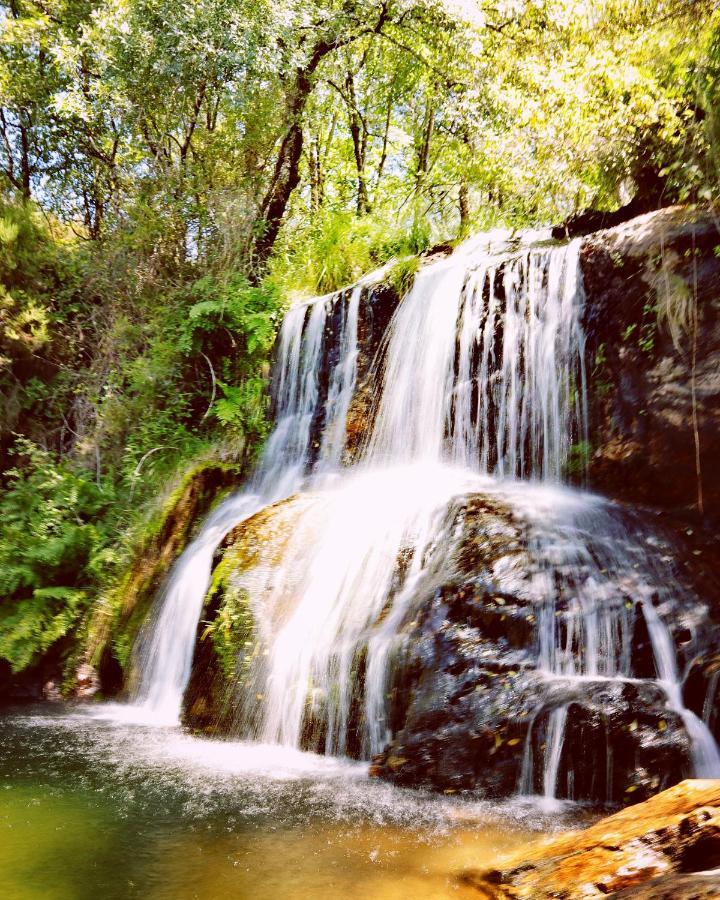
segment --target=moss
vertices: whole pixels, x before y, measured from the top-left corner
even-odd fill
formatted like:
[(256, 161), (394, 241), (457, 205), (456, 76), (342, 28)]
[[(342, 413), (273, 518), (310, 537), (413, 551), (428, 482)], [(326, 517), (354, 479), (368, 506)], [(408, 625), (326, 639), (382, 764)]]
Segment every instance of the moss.
[(266, 585), (267, 573), (281, 563), (294, 528), (297, 516), (313, 502), (311, 495), (298, 495), (264, 508), (232, 530), (222, 543), (203, 607), (203, 612), (197, 635), (190, 681), (185, 694), (183, 722), (189, 727), (211, 733), (232, 731), (235, 701), (250, 675), (253, 661), (263, 649), (254, 616), (254, 610)]
[(296, 498), (291, 498), (265, 508), (230, 532), (223, 544), (222, 558), (213, 571), (211, 584), (203, 606), (210, 613), (204, 622), (200, 640), (211, 639), (226, 680), (230, 681), (239, 679), (247, 667), (255, 645), (251, 593), (251, 571), (255, 568), (262, 569), (279, 564), (291, 533), (286, 516), (299, 505)]
[(591, 445), (586, 441), (578, 441), (570, 446), (567, 462), (565, 467), (567, 475), (575, 479), (580, 478), (585, 474), (591, 455)]
[(249, 592), (243, 588), (228, 585), (220, 588), (219, 602), (215, 619), (203, 622), (204, 629), (201, 635), (201, 640), (211, 640), (214, 652), (219, 663), (224, 681), (229, 684), (240, 682), (247, 673), (256, 645), (254, 623)]
[(227, 491), (237, 485), (241, 473), (238, 465), (211, 460), (203, 460), (184, 473), (176, 485), (138, 528), (130, 543), (130, 562), (125, 572), (98, 602), (95, 613), (88, 627), (87, 654), (93, 665), (98, 665), (108, 648), (124, 670), (128, 667), (136, 636), (149, 611), (153, 599), (170, 567), (185, 548), (199, 522)]

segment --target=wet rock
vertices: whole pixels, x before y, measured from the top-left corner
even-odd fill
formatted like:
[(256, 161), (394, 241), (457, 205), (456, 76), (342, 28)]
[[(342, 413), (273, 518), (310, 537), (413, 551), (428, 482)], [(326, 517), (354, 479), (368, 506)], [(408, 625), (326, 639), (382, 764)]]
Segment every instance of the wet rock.
[(82, 662), (78, 667), (75, 674), (75, 680), (74, 695), (77, 699), (86, 700), (91, 699), (100, 693), (101, 689), (101, 680), (98, 671), (91, 665), (87, 662)]
[(375, 398), (373, 374), (376, 367), (382, 363), (378, 356), (382, 346), (382, 340), (391, 318), (401, 299), (400, 294), (392, 284), (378, 284), (365, 293), (361, 301), (358, 320), (358, 343), (356, 387), (347, 415), (346, 426), (346, 443), (344, 462), (350, 464), (356, 461), (364, 443), (369, 436), (372, 428), (374, 403)]
[(634, 900), (716, 900), (720, 895), (720, 874), (716, 871), (694, 872), (692, 875), (672, 874), (651, 879), (647, 883), (630, 887), (612, 894), (618, 900), (625, 900), (630, 897)]
[[(713, 215), (700, 209), (674, 207), (643, 215), (622, 225), (590, 235), (583, 242), (581, 261), (587, 299), (584, 326), (587, 337), (591, 442), (589, 477), (592, 487), (625, 500), (673, 508), (696, 508), (698, 497), (692, 406), (696, 413), (705, 514), (720, 515), (720, 476), (714, 462), (720, 452), (720, 262), (713, 250), (720, 240)], [(697, 333), (691, 329), (689, 314), (697, 301)], [(691, 368), (693, 341), (696, 349), (695, 370)]]
[(499, 868), (489, 872), (469, 871), (459, 876), (462, 883), (475, 888), (479, 897), (544, 899), (553, 898), (638, 897), (704, 898), (717, 897), (720, 880), (717, 869), (720, 864), (720, 780), (696, 781), (683, 782), (649, 800), (602, 820), (584, 831), (565, 834), (523, 849), (521, 857), (511, 857)]
[(53, 702), (58, 702), (63, 699), (59, 684), (53, 680), (49, 680), (43, 685), (42, 692), (43, 699)]
[(0, 659), (0, 705), (41, 701), (48, 698), (48, 693), (52, 694), (54, 699), (60, 699), (60, 686), (63, 684), (67, 660), (72, 648), (70, 639), (66, 637), (57, 642), (31, 666), (15, 674), (7, 661)]
[(212, 579), (198, 627), (189, 683), (184, 696), (182, 718), (185, 726), (208, 733), (233, 733), (241, 714), (244, 694), (251, 690), (246, 681), (252, 660), (262, 653), (262, 645), (253, 620), (253, 602), (261, 602), (261, 597), (256, 597), (264, 583), (262, 575), (280, 563), (297, 518), (312, 502), (311, 494), (293, 496), (265, 508), (235, 528), (226, 536), (217, 552)]
[(153, 601), (174, 562), (185, 548), (210, 508), (224, 492), (238, 484), (242, 473), (242, 467), (235, 463), (210, 460), (201, 463), (185, 475), (150, 522), (146, 524), (127, 571), (109, 598), (98, 604), (89, 630), (90, 636), (86, 648), (87, 659), (98, 669), (103, 695), (110, 696), (117, 694), (127, 687), (132, 647), (140, 629), (146, 620)]
[(716, 738), (720, 740), (720, 654), (711, 652), (697, 657), (691, 662), (684, 684), (684, 703), (704, 720)]
[[(682, 717), (672, 707), (658, 677), (655, 655), (641, 603), (630, 601), (622, 572), (609, 574), (615, 594), (597, 594), (608, 608), (617, 607), (616, 617), (606, 620), (618, 644), (625, 632), (631, 664), (626, 677), (616, 679), (549, 675), (539, 662), (539, 620), (551, 614), (558, 649), (572, 644), (575, 655), (581, 623), (574, 611), (577, 585), (597, 578), (593, 560), (545, 569), (532, 550), (532, 528), (505, 503), (477, 494), (458, 500), (455, 513), (463, 529), (446, 580), (422, 603), (407, 637), (408, 651), (396, 670), (394, 734), (383, 758), (374, 761), (373, 772), (399, 785), (423, 784), (438, 790), (476, 789), (487, 796), (500, 797), (516, 793), (541, 794), (548, 790), (547, 775), (554, 716), (562, 716), (562, 732), (552, 791), (557, 797), (611, 804), (633, 803), (673, 784), (691, 772), (691, 747)], [(678, 588), (669, 595), (653, 599), (653, 605), (673, 602), (673, 608), (659, 608), (678, 646), (685, 637), (688, 649), (712, 645), (715, 632), (704, 605), (691, 593)], [(543, 585), (540, 602), (535, 587), (539, 576)]]

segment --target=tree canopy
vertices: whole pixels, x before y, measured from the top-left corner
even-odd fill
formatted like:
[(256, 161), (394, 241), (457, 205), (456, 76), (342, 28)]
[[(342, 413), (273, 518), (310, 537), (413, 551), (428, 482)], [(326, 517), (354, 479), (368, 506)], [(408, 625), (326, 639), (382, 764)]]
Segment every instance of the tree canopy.
[[(291, 294), (331, 291), (382, 262), (465, 236), (474, 229), (559, 224), (583, 210), (613, 211), (636, 199), (651, 205), (715, 200), (719, 183), (720, 10), (714, 0), (133, 0), (10, 0), (0, 5), (0, 478), (8, 498), (0, 513), (15, 523), (0, 547), (8, 579), (0, 592), (0, 616), (16, 616), (18, 603), (56, 604), (44, 619), (52, 636), (75, 620), (114, 564), (108, 546), (131, 532), (141, 511), (175, 472), (203, 454), (222, 452), (246, 459), (267, 432), (266, 382), (275, 331)], [(25, 532), (71, 536), (54, 544), (57, 560), (18, 553)], [(26, 505), (28, 483), (49, 499)], [(0, 651), (15, 662), (28, 660), (27, 646), (12, 652)], [(80, 583), (63, 582), (72, 555)], [(24, 635), (22, 618), (12, 618), (14, 633)]]
[(212, 0), (185, 5), (174, 0), (16, 0), (1, 5), (0, 110), (0, 168), (6, 191), (14, 197), (31, 198), (84, 237), (95, 239), (142, 225), (143, 236), (168, 263), (203, 260), (230, 244), (238, 265), (263, 271), (285, 222), (311, 229), (330, 214), (353, 212), (358, 218), (375, 212), (403, 225), (420, 219), (441, 236), (493, 221), (546, 222), (586, 205), (612, 206), (637, 189), (651, 170), (663, 180), (669, 199), (710, 194), (714, 178), (711, 151), (715, 89), (717, 13), (713, 2), (594, 2), (587, 0), (482, 3), (471, 0), (347, 0), (343, 2)]

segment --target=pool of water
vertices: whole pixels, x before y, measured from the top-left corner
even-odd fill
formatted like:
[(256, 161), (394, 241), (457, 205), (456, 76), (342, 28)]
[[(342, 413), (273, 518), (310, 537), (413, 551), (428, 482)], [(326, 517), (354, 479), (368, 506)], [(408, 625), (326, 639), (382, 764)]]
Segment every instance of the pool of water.
[(37, 707), (0, 713), (0, 895), (6, 900), (108, 900), (137, 897), (152, 900), (199, 898), (252, 898), (256, 900), (422, 900), (470, 896), (456, 877), (463, 868), (492, 866), (502, 856), (549, 831), (578, 823), (577, 811), (545, 812), (527, 803), (495, 805), (462, 796), (439, 796), (419, 791), (398, 789), (367, 776), (367, 766), (278, 748), (202, 739), (171, 729), (121, 722), (86, 710), (63, 707)]

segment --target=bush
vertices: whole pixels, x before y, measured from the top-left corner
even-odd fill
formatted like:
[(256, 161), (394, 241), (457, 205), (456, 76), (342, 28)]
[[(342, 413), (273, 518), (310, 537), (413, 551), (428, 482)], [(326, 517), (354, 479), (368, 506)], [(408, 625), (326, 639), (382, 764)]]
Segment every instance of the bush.
[(113, 498), (109, 485), (98, 486), (87, 472), (73, 468), (26, 440), (18, 439), (15, 452), (23, 466), (5, 472), (6, 486), (0, 501), (0, 517), (4, 524), (0, 541), (0, 656), (10, 663), (14, 671), (22, 669), (72, 629), (82, 616), (108, 562), (107, 533), (102, 524)]
[(315, 294), (327, 293), (348, 285), (393, 258), (418, 254), (429, 247), (431, 239), (430, 229), (421, 221), (388, 223), (387, 217), (379, 214), (359, 218), (349, 211), (327, 211), (304, 229), (299, 229), (287, 238), (286, 246), (278, 250), (273, 267), (273, 278), (291, 291)]

